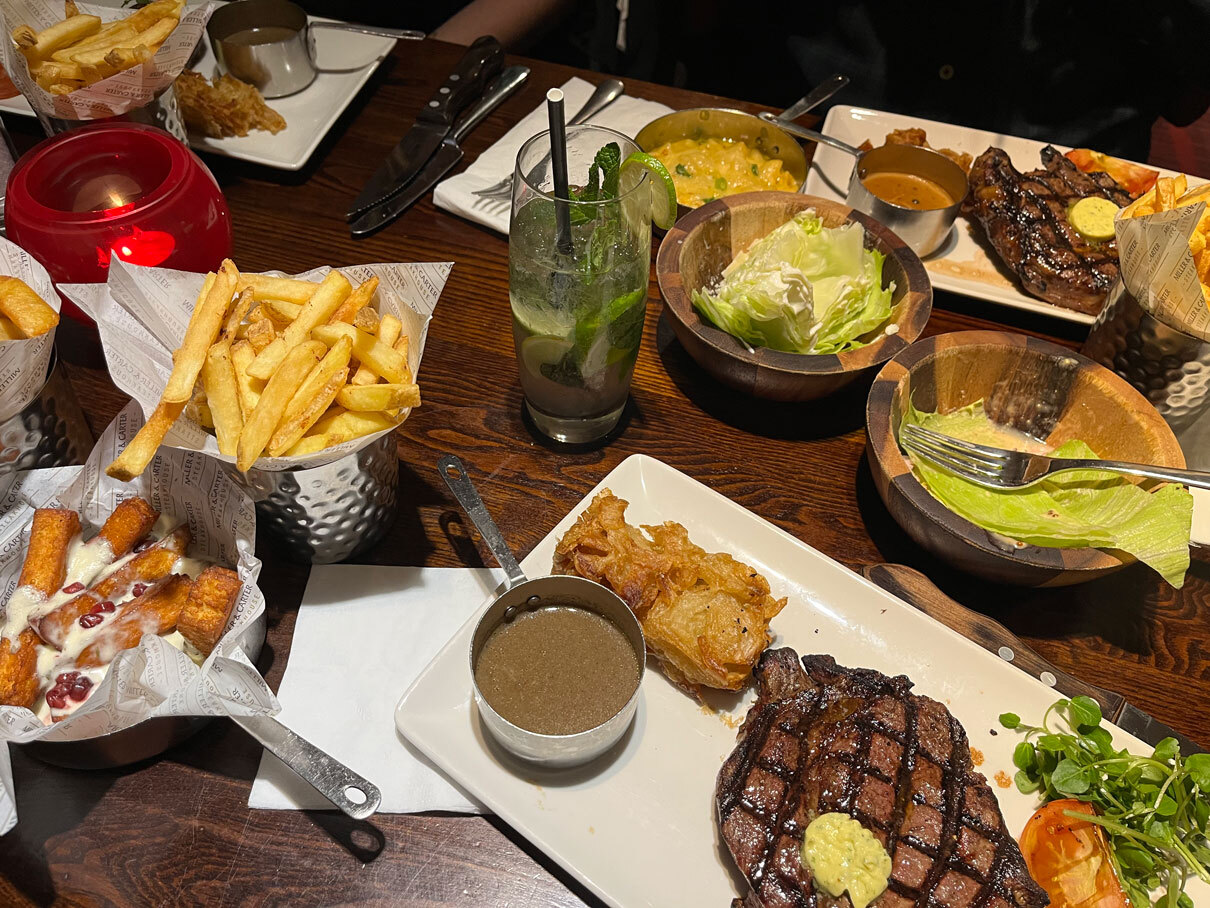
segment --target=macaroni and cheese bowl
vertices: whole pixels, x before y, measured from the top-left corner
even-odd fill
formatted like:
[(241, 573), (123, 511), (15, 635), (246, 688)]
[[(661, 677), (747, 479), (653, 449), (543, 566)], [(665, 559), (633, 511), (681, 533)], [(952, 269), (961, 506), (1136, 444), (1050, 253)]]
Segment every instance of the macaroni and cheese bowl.
[(806, 179), (808, 163), (801, 146), (787, 133), (775, 125), (743, 112), (720, 108), (694, 108), (670, 113), (656, 119), (640, 130), (635, 139), (640, 148), (660, 159), (668, 169), (677, 187), (678, 213), (682, 215), (717, 198), (752, 191), (800, 191)]

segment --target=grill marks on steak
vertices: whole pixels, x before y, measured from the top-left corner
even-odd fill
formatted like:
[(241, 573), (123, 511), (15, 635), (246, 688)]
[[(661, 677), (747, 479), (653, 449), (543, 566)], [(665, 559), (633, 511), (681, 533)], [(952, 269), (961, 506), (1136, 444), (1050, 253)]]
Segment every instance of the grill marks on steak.
[(1044, 891), (1030, 878), (1017, 845), (1005, 827), (996, 799), (983, 776), (972, 769), (968, 740), (960, 724), (941, 703), (911, 693), (911, 680), (866, 669), (845, 669), (823, 654), (799, 658), (792, 649), (766, 650), (757, 668), (758, 698), (745, 719), (738, 744), (719, 773), (716, 794), (722, 838), (753, 889), (744, 904), (772, 908), (847, 908), (851, 902), (816, 890), (799, 853), (805, 827), (819, 814), (838, 811), (854, 817), (874, 833), (892, 857), (893, 871), (887, 890), (873, 903), (878, 908), (933, 906), (953, 908), (1042, 908), (1049, 903)]
[(1041, 151), (1043, 169), (1020, 174), (1004, 151), (993, 146), (975, 159), (970, 172), (970, 190), (962, 212), (982, 225), (990, 242), (1005, 264), (1018, 276), (1027, 291), (1051, 303), (1094, 315), (1102, 308), (1107, 292), (1120, 273), (1116, 241), (1090, 242), (1071, 226), (1066, 213), (1078, 199), (1095, 196), (1106, 197), (1120, 207), (1131, 203), (1131, 196), (1106, 173), (1084, 173), (1051, 145)]

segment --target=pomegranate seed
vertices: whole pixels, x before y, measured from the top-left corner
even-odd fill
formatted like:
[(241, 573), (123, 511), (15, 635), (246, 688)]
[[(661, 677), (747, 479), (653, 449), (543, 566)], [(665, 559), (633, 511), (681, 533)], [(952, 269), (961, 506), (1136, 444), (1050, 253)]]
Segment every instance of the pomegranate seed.
[(81, 677), (79, 671), (70, 671), (59, 674), (56, 678), (56, 686), (71, 682)]
[(91, 608), (88, 614), (96, 615), (101, 614), (103, 610), (100, 603), (98, 603)]
[(56, 689), (53, 689), (46, 694), (46, 701), (49, 706), (55, 709), (60, 709), (64, 708), (66, 704), (66, 697)]
[(79, 620), (79, 624), (85, 628), (92, 628), (102, 623), (103, 619), (99, 614), (89, 614), (82, 616)]
[(142, 596), (148, 588), (147, 584), (137, 583), (132, 587), (132, 593), (134, 597)]
[(63, 588), (63, 592), (73, 594), (83, 591), (85, 588), (84, 584), (79, 582), (74, 582)]
[(81, 702), (87, 698), (89, 691), (92, 686), (92, 682), (87, 677), (82, 677), (72, 683), (69, 693), (69, 697), (76, 701)]
[(101, 612), (110, 613), (115, 610), (115, 604), (111, 601), (106, 600), (100, 603), (97, 607)]

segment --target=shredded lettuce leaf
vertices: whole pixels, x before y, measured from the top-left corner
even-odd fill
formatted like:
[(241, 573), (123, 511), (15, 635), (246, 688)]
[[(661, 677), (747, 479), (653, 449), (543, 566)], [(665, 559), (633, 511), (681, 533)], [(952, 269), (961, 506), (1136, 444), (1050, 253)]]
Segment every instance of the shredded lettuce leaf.
[(750, 345), (801, 354), (824, 354), (856, 349), (870, 342), (866, 336), (891, 318), (894, 283), (882, 288), (883, 254), (864, 248), (864, 229), (854, 222), (837, 228), (826, 228), (813, 209), (807, 209), (754, 243), (725, 269), (719, 286), (712, 292), (694, 291), (691, 296), (695, 307), (704, 318)]
[[(1182, 586), (1190, 561), (1189, 551), (1193, 498), (1184, 485), (1166, 484), (1150, 492), (1114, 473), (1092, 470), (1064, 472), (1023, 489), (990, 490), (957, 476), (921, 458), (912, 458), (912, 468), (934, 497), (950, 509), (983, 528), (1029, 544), (1058, 548), (1091, 546), (1125, 551), (1152, 568), (1175, 588)], [(994, 426), (980, 401), (949, 414), (921, 413), (910, 406), (904, 420), (962, 440), (1005, 447), (994, 435)], [(1096, 459), (1099, 455), (1082, 440), (1069, 440), (1050, 452), (1057, 457)]]

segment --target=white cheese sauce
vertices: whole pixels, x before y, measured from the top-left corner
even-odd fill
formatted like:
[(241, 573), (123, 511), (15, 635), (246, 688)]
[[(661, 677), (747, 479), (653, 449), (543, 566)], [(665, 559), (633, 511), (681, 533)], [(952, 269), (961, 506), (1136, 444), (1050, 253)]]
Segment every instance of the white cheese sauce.
[[(61, 589), (48, 597), (29, 587), (19, 587), (6, 604), (0, 635), (9, 640), (0, 640), (0, 645), (14, 641), (31, 620), (43, 616), (79, 595), (83, 590), (69, 593), (64, 590), (77, 583), (88, 589), (118, 570), (138, 553), (132, 552), (115, 561), (109, 542), (97, 536), (85, 543), (79, 536), (70, 543), (67, 558), (67, 574)], [(67, 699), (63, 707), (54, 709), (47, 703), (45, 695), (63, 672), (76, 671), (92, 683), (89, 693), (101, 682), (118, 650), (106, 654), (105, 665), (87, 669), (75, 669), (75, 663), (81, 652), (94, 643), (123, 611), (123, 606), (134, 597), (132, 585), (110, 597), (115, 606), (114, 611), (100, 614), (102, 620), (92, 628), (83, 627), (78, 621), (72, 623), (61, 652), (40, 643), (37, 648), (37, 670), (43, 690), (33, 708), (36, 715), (47, 725), (67, 717), (86, 700)], [(183, 574), (195, 579), (209, 564), (198, 559), (182, 555), (174, 564), (171, 573)], [(181, 524), (161, 515), (147, 538), (157, 543), (173, 532)], [(176, 630), (161, 637), (200, 664), (203, 658)], [(155, 622), (150, 618), (146, 633), (154, 632)]]

